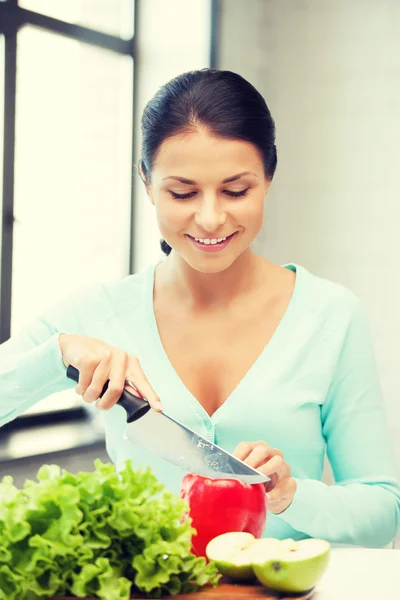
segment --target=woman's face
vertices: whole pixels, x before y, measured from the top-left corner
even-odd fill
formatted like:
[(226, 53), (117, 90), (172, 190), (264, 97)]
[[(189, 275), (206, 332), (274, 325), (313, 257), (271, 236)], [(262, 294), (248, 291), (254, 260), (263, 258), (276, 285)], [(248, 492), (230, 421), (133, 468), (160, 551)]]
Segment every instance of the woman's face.
[(177, 135), (166, 140), (161, 146), (153, 167), (148, 193), (156, 209), (158, 225), (162, 236), (173, 249), (193, 268), (204, 273), (212, 273), (226, 270), (244, 252), (248, 249), (263, 227), (264, 215), (264, 199), (271, 182), (265, 178), (263, 163), (255, 146), (248, 142), (214, 137), (205, 128), (195, 132)]

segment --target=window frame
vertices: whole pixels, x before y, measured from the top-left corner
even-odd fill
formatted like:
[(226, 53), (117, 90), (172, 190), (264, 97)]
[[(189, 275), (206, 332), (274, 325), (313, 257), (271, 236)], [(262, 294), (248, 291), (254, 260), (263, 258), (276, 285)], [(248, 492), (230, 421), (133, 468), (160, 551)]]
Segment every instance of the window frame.
[[(0, 116), (3, 120), (4, 127), (3, 150), (3, 163), (0, 167), (3, 171), (2, 182), (2, 205), (0, 263), (0, 344), (8, 340), (11, 334), (12, 283), (13, 271), (13, 234), (15, 218), (14, 211), (15, 153), (16, 105), (17, 50), (19, 30), (24, 26), (28, 25), (122, 55), (130, 56), (132, 60), (133, 76), (133, 93), (131, 101), (132, 119), (132, 127), (135, 128), (135, 112), (137, 92), (137, 70), (135, 66), (138, 13), (139, 0), (133, 0), (134, 32), (132, 38), (127, 40), (84, 26), (73, 24), (20, 7), (17, 0), (0, 0), (0, 35), (4, 36), (4, 114)], [(9, 429), (14, 429), (46, 423), (56, 423), (79, 419), (87, 419), (88, 415), (84, 408), (71, 408), (36, 414), (22, 415), (9, 424)], [(135, 208), (135, 203), (133, 183), (136, 158), (136, 148), (134, 132), (132, 130), (132, 160), (130, 176), (130, 207), (131, 215), (129, 249), (129, 274), (134, 273), (134, 241), (133, 237)]]
[[(20, 7), (17, 0), (0, 0), (0, 35), (4, 35), (5, 54), (4, 61), (5, 68), (4, 81), (4, 116), (3, 162), (2, 197), (0, 284), (0, 344), (8, 340), (11, 334), (12, 277), (13, 263), (13, 232), (15, 219), (14, 212), (15, 150), (16, 86), (18, 32), (22, 26), (29, 25), (122, 55), (132, 56), (133, 74), (133, 95), (132, 99), (133, 127), (135, 126), (135, 111), (137, 87), (137, 72), (135, 68), (136, 46), (136, 31), (131, 39), (126, 40), (84, 26), (73, 24)], [(131, 213), (129, 274), (134, 273), (134, 242), (133, 237), (135, 212), (133, 186), (134, 169), (135, 159), (131, 167)], [(138, 8), (139, 0), (134, 0), (134, 27), (136, 30), (138, 19)], [(136, 150), (132, 131), (132, 156), (136, 158)]]

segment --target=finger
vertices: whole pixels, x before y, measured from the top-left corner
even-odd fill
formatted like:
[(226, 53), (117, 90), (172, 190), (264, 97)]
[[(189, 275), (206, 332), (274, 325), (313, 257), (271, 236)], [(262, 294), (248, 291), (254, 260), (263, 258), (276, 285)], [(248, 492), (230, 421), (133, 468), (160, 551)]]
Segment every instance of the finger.
[(126, 389), (137, 396), (143, 398), (142, 394), (140, 392), (130, 379), (126, 379), (125, 384)]
[(109, 378), (109, 373), (110, 367), (108, 362), (101, 361), (98, 365), (93, 374), (91, 382), (85, 393), (82, 396), (83, 400), (88, 403), (96, 402), (99, 399), (103, 389), (106, 382)]
[(279, 481), (279, 483), (272, 491), (268, 493), (268, 510), (276, 514), (280, 513), (285, 508), (292, 502), (297, 486), (295, 481), (292, 477), (288, 477)]
[(237, 446), (233, 452), (233, 456), (234, 456), (240, 460), (244, 461), (251, 453), (257, 444), (257, 442), (242, 442), (237, 445)]
[[(75, 388), (76, 393), (82, 396), (85, 395), (92, 382), (93, 377), (96, 370), (101, 363), (105, 365), (109, 364), (111, 357), (111, 350), (107, 348), (103, 348), (100, 352), (97, 352), (97, 356), (91, 356), (80, 361), (75, 365), (79, 370), (79, 377), (78, 384)], [(87, 401), (93, 401), (92, 399)]]
[(152, 408), (158, 412), (162, 412), (163, 408), (160, 399), (148, 381), (140, 365), (139, 360), (135, 357), (130, 357), (128, 363), (128, 370), (129, 378), (138, 390), (143, 398), (147, 400)]
[(268, 494), (278, 483), (279, 479), (279, 477), (277, 473), (273, 473), (269, 476), (270, 478), (270, 480), (269, 481), (264, 483), (265, 492)]
[(277, 468), (275, 472), (271, 473), (267, 473), (261, 468), (257, 469), (261, 472), (269, 476), (271, 480), (264, 484), (265, 491), (269, 494), (270, 491), (277, 486), (280, 481), (286, 479), (291, 478), (291, 470), (289, 465), (285, 462), (283, 462), (282, 466)]
[(266, 463), (273, 456), (271, 452), (271, 448), (266, 444), (261, 445), (256, 445), (250, 453), (245, 460), (246, 463), (254, 468), (257, 468)]
[(79, 373), (79, 378), (78, 383), (75, 388), (75, 392), (82, 397), (91, 383), (93, 374), (95, 369), (95, 365), (91, 366), (88, 365), (86, 368), (80, 368)]
[(274, 456), (263, 464), (256, 467), (261, 473), (267, 476), (271, 476), (274, 472), (279, 476), (284, 464), (284, 459), (280, 456)]
[(241, 460), (246, 460), (255, 448), (259, 447), (264, 448), (268, 456), (279, 455), (283, 457), (283, 453), (279, 449), (270, 447), (263, 439), (258, 441), (242, 442), (238, 444), (233, 453), (233, 455)]
[(97, 403), (96, 408), (103, 410), (108, 410), (118, 402), (123, 392), (126, 383), (126, 370), (128, 362), (128, 355), (122, 351), (120, 352), (114, 352), (113, 359), (108, 378), (109, 381), (107, 390)]

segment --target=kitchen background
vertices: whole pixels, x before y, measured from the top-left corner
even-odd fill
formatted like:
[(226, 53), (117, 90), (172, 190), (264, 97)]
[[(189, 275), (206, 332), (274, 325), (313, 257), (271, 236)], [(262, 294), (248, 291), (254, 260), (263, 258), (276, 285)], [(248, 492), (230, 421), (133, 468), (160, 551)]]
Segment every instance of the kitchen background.
[[(145, 104), (159, 86), (182, 71), (209, 66), (237, 71), (252, 82), (264, 95), (276, 121), (279, 167), (266, 203), (266, 224), (255, 248), (275, 263), (296, 262), (324, 277), (343, 283), (358, 295), (367, 309), (375, 342), (392, 440), (400, 466), (400, 424), (398, 363), (400, 355), (400, 287), (396, 266), (400, 251), (400, 2), (396, 0), (21, 0), (0, 0), (0, 143), (2, 206), (0, 213), (1, 268), (0, 281), (0, 343), (23, 328), (36, 315), (65, 296), (91, 282), (116, 279), (143, 268), (160, 257), (159, 236), (152, 207), (147, 200), (133, 164), (138, 161), (140, 115)], [(33, 409), (0, 430), (0, 476), (12, 474), (18, 486), (44, 462), (55, 462), (71, 470), (91, 468), (94, 457), (106, 459), (101, 419), (92, 408), (84, 407), (72, 390), (46, 398)], [(328, 464), (325, 481), (332, 481)]]

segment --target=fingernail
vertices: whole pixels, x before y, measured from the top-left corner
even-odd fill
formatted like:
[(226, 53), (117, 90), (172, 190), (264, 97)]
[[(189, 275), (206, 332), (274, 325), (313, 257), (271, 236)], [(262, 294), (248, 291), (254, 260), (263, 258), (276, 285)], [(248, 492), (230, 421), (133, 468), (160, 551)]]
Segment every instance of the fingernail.
[(157, 401), (156, 405), (159, 410), (162, 411), (163, 411), (163, 407), (160, 401)]
[(266, 498), (268, 502), (270, 500), (270, 496), (267, 492), (266, 494)]

